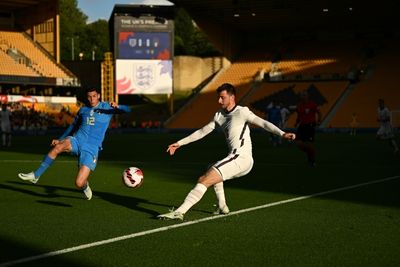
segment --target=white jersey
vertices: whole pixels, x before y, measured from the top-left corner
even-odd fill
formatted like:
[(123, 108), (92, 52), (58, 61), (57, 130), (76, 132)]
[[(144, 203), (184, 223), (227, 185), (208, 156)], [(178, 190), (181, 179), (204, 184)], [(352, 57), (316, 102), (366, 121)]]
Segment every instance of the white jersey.
[(391, 123), (391, 114), (388, 108), (386, 107), (385, 107), (382, 109), (378, 108), (378, 119), (380, 123), (380, 127), (378, 130), (377, 135), (384, 139), (389, 139), (394, 137), (394, 135)]
[(282, 136), (284, 132), (268, 121), (262, 119), (256, 115), (246, 107), (236, 105), (230, 112), (226, 112), (222, 109), (215, 113), (213, 120), (203, 127), (185, 138), (178, 141), (178, 145), (182, 146), (198, 140), (202, 138), (214, 130), (217, 126), (221, 128), (225, 135), (230, 154), (245, 155), (252, 157), (252, 144), (250, 136), (250, 129), (248, 125), (250, 123), (263, 128), (268, 131), (277, 135)]
[(381, 125), (383, 125), (390, 124), (391, 114), (388, 108), (386, 107), (385, 107), (382, 109), (378, 108), (378, 120), (379, 120)]

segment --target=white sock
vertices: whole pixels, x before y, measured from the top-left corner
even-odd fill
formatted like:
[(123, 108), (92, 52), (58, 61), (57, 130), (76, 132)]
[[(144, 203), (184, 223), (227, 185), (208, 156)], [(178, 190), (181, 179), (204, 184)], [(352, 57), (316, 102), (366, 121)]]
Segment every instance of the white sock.
[(207, 187), (200, 183), (198, 183), (189, 193), (186, 197), (184, 201), (179, 208), (178, 207), (175, 211), (185, 214), (187, 211), (201, 199), (206, 191), (207, 191)]
[(226, 205), (226, 201), (224, 191), (223, 182), (220, 182), (216, 184), (215, 183), (214, 188), (218, 202), (218, 207), (221, 208), (225, 207)]

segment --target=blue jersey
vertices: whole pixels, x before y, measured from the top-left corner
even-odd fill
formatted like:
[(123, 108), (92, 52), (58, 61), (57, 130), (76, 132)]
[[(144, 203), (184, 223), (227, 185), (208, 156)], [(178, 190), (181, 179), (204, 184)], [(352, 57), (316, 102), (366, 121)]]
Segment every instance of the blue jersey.
[(282, 119), (281, 114), (280, 108), (279, 108), (275, 106), (272, 107), (267, 109), (267, 120), (277, 126), (279, 125)]
[(111, 119), (114, 114), (118, 114), (128, 112), (130, 112), (130, 108), (128, 106), (120, 105), (118, 109), (113, 107), (107, 102), (100, 102), (96, 107), (90, 107), (86, 106), (79, 109), (78, 113), (73, 122), (59, 139), (63, 139), (68, 136), (72, 134), (79, 142), (79, 143), (87, 145), (87, 146), (101, 150), (103, 141)]

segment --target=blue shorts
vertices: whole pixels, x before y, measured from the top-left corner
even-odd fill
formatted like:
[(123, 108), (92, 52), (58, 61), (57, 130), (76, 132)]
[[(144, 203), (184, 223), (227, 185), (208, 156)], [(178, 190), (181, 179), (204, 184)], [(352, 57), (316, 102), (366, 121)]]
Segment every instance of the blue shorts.
[(96, 168), (98, 157), (98, 147), (79, 142), (79, 140), (73, 136), (69, 136), (72, 148), (71, 154), (78, 156), (78, 163), (79, 167), (83, 165), (87, 166), (92, 172)]

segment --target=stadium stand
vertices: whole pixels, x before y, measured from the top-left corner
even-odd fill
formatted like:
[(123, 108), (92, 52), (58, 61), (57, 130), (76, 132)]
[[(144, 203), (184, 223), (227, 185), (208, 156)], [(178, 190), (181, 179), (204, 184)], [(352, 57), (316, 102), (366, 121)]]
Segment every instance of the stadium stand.
[(310, 74), (314, 75), (321, 74), (345, 74), (353, 68), (358, 67), (362, 61), (361, 45), (355, 42), (331, 41), (327, 42), (317, 42), (297, 43), (295, 47), (290, 49), (283, 54), (282, 59), (278, 65), (278, 70), (285, 74)]
[(59, 30), (59, 1), (35, 0), (6, 0), (0, 2), (0, 98), (2, 103), (6, 103), (12, 114), (12, 127), (14, 131), (22, 132), (35, 133), (46, 131), (47, 127), (58, 126), (64, 126), (71, 121), (78, 108), (76, 103), (75, 91), (80, 87), (80, 83), (75, 75), (60, 63)]
[(385, 101), (385, 104), (392, 110), (399, 109), (400, 107), (399, 101), (400, 97), (400, 94), (398, 78), (399, 73), (398, 65), (400, 61), (399, 42), (391, 42), (385, 44), (383, 48), (377, 54), (371, 63), (374, 65), (374, 69), (370, 75), (372, 77), (366, 77), (357, 84), (352, 92), (340, 107), (330, 123), (332, 127), (348, 128), (350, 124), (352, 114), (356, 112), (359, 125), (359, 127), (365, 128), (378, 127), (377, 116), (377, 111), (378, 99), (382, 97)]
[[(216, 7), (214, 1), (207, 0), (208, 4), (202, 1), (173, 1), (187, 7), (197, 20), (199, 26), (206, 31), (224, 55), (231, 61), (231, 65), (221, 71), (164, 124), (168, 128), (197, 128), (205, 124), (219, 107), (216, 100), (215, 91), (218, 86), (226, 82), (232, 83), (238, 90), (237, 100), (240, 104), (247, 105), (257, 114), (264, 118), (264, 107), (272, 97), (279, 95), (287, 106), (294, 103), (299, 92), (305, 90), (311, 91), (320, 101), (321, 111), (324, 117), (335, 107), (336, 113), (327, 124), (330, 127), (348, 127), (353, 113), (357, 113), (360, 127), (376, 127), (376, 103), (378, 98), (384, 98), (388, 106), (394, 110), (399, 109), (399, 99), (397, 75), (399, 58), (398, 43), (388, 43), (378, 56), (370, 62), (374, 67), (371, 78), (357, 81), (353, 84), (351, 93), (339, 104), (338, 100), (348, 87), (351, 73), (360, 69), (364, 62), (365, 42), (358, 40), (355, 32), (351, 33), (351, 38), (346, 37), (348, 33), (339, 34), (339, 40), (319, 38), (316, 33), (310, 38), (308, 34), (309, 25), (321, 17), (314, 17), (304, 21), (306, 30), (301, 34), (291, 33), (293, 39), (278, 38), (264, 39), (258, 32), (267, 32), (266, 27), (274, 24), (266, 20), (267, 16), (252, 16), (252, 20), (241, 15), (241, 20), (225, 16), (222, 24), (199, 12), (201, 7), (209, 11), (219, 11), (222, 7)], [(40, 35), (35, 35), (36, 17), (27, 23), (19, 15), (19, 32), (10, 22), (7, 28), (0, 29), (0, 76), (16, 76), (24, 78), (48, 77), (66, 79), (77, 79), (57, 61), (56, 56), (59, 52), (56, 44), (58, 29), (54, 29), (49, 33), (53, 41), (50, 43), (51, 49), (45, 50), (38, 42)], [(39, 0), (18, 0), (10, 6), (15, 5), (9, 14), (19, 14), (20, 5), (27, 11), (38, 3), (43, 13), (39, 18), (40, 23), (57, 14), (46, 10), (47, 1)], [(64, 108), (75, 113), (75, 107), (50, 106), (43, 103), (37, 103), (33, 108), (35, 112), (45, 112), (52, 116)], [(272, 66), (276, 66), (280, 76), (279, 80), (262, 81), (263, 75), (271, 72)], [(291, 16), (285, 20), (279, 19), (281, 23), (287, 23), (290, 29), (295, 23), (301, 23), (297, 19), (289, 24), (295, 7), (288, 3), (287, 10)], [(295, 116), (290, 116), (288, 126), (293, 128)], [(0, 7), (6, 8), (12, 1), (0, 2)], [(273, 51), (279, 51), (279, 58), (275, 61)], [(57, 125), (64, 125), (65, 119), (56, 120)], [(340, 28), (337, 24), (339, 20), (332, 20), (335, 28)], [(347, 26), (345, 19), (340, 17), (342, 25)], [(271, 12), (272, 8), (268, 7), (261, 11)], [(254, 18), (261, 19), (261, 23), (254, 23)], [(258, 45), (257, 49), (250, 48), (254, 43)], [(6, 85), (10, 88), (15, 85), (12, 82)], [(228, 33), (227, 28), (232, 28), (233, 33)], [(226, 2), (227, 7), (235, 4)], [(234, 34), (242, 31), (248, 34)], [(279, 24), (279, 32), (284, 25)], [(241, 52), (244, 56), (236, 58)], [(320, 78), (327, 73), (327, 78)], [(223, 31), (218, 31), (219, 26)], [(325, 16), (318, 13), (317, 16)], [(303, 15), (309, 17), (308, 13)], [(368, 17), (364, 23), (369, 21)]]
[[(319, 105), (322, 116), (322, 121), (335, 104), (340, 96), (348, 86), (348, 81), (332, 81), (330, 82), (317, 82), (310, 84), (300, 84), (303, 86), (296, 86), (294, 89), (297, 94), (303, 91), (308, 89), (309, 93), (311, 88), (316, 88), (320, 94), (324, 97), (325, 101)], [(288, 127), (295, 127), (295, 116), (290, 116), (288, 122)], [(314, 93), (310, 93), (311, 99)]]
[(33, 42), (29, 37), (29, 36), (21, 32), (5, 31), (0, 31), (0, 43), (3, 43), (2, 48), (9, 50), (14, 50), (16, 54), (20, 54), (27, 58), (26, 66), (41, 76), (48, 77), (73, 78), (59, 67), (55, 61), (45, 54), (44, 50), (40, 49), (38, 45)]
[[(199, 93), (196, 98), (185, 106), (183, 111), (178, 113), (168, 121), (166, 123), (166, 127), (171, 128), (196, 128), (200, 127), (209, 121), (215, 111), (219, 108), (218, 105), (215, 92), (218, 86), (227, 81), (237, 87), (237, 99), (240, 99), (248, 93), (252, 85), (253, 81), (259, 70), (261, 68), (269, 69), (271, 64), (269, 60), (256, 59), (252, 56), (245, 56), (230, 65), (231, 66), (224, 70)], [(195, 116), (196, 120), (192, 120)]]
[[(255, 87), (245, 100), (241, 104), (247, 106), (257, 115), (263, 118), (265, 117), (265, 111), (266, 106), (271, 102), (268, 98), (272, 100), (276, 95), (279, 100), (277, 100), (286, 103), (284, 104), (288, 103), (285, 98), (285, 96), (277, 96), (281, 92), (286, 95), (286, 91), (290, 89), (293, 85), (288, 83), (264, 83), (259, 86)], [(259, 108), (255, 108), (253, 103), (260, 101), (262, 102)]]
[(294, 111), (295, 106), (299, 100), (299, 94), (303, 91), (308, 91), (311, 97), (320, 107), (323, 118), (326, 116), (348, 85), (348, 81), (330, 81), (328, 82), (317, 82), (279, 83), (264, 83), (260, 86), (254, 88), (251, 94), (242, 104), (249, 106), (255, 114), (264, 118), (266, 107), (274, 100), (279, 103), (280, 102), (285, 106), (290, 108), (292, 112), (288, 119), (288, 127), (295, 127), (295, 123), (296, 117)]
[(76, 113), (79, 108), (79, 106), (75, 104), (56, 104), (34, 103), (27, 103), (22, 102), (18, 103), (11, 103), (10, 108), (12, 115), (12, 127), (14, 131), (28, 131), (34, 134), (37, 130), (41, 133), (49, 127), (64, 127), (69, 125), (74, 119)]
[(18, 61), (18, 59), (14, 59), (10, 56), (7, 53), (7, 48), (5, 48), (2, 44), (0, 51), (0, 74), (14, 75), (21, 76), (39, 76), (38, 73), (34, 72), (32, 69), (27, 67), (25, 63)]
[[(304, 49), (299, 45), (296, 52), (287, 52), (281, 58), (293, 58), (293, 60), (280, 60), (278, 69), (284, 75), (289, 75), (283, 78), (277, 83), (256, 83), (260, 70), (270, 73), (272, 65), (271, 57), (272, 53), (263, 53), (255, 51), (249, 52), (238, 60), (232, 63), (230, 67), (221, 73), (207, 86), (201, 92), (197, 97), (166, 123), (166, 128), (198, 128), (208, 122), (213, 114), (219, 108), (215, 98), (215, 90), (222, 83), (229, 82), (236, 86), (238, 90), (237, 98), (239, 103), (253, 107), (253, 102), (262, 101), (261, 99), (269, 97), (282, 90), (291, 88), (292, 98), (288, 100), (283, 97), (282, 102), (289, 106), (295, 105), (300, 91), (309, 90), (314, 88), (324, 101), (319, 103), (323, 117), (327, 114), (347, 87), (349, 83), (346, 76), (350, 69), (361, 64), (363, 58), (357, 44), (347, 46), (343, 43), (334, 43), (321, 49), (319, 44), (304, 44)], [(265, 118), (264, 109), (269, 103), (262, 103), (261, 107), (253, 108), (253, 112)], [(319, 76), (314, 82), (311, 77), (321, 74), (330, 74), (329, 78), (322, 82)], [(288, 127), (295, 127), (295, 116), (289, 116)], [(333, 79), (335, 73), (340, 73), (337, 81)], [(307, 79), (298, 78), (296, 74), (304, 75)], [(285, 82), (291, 76), (294, 82)]]

